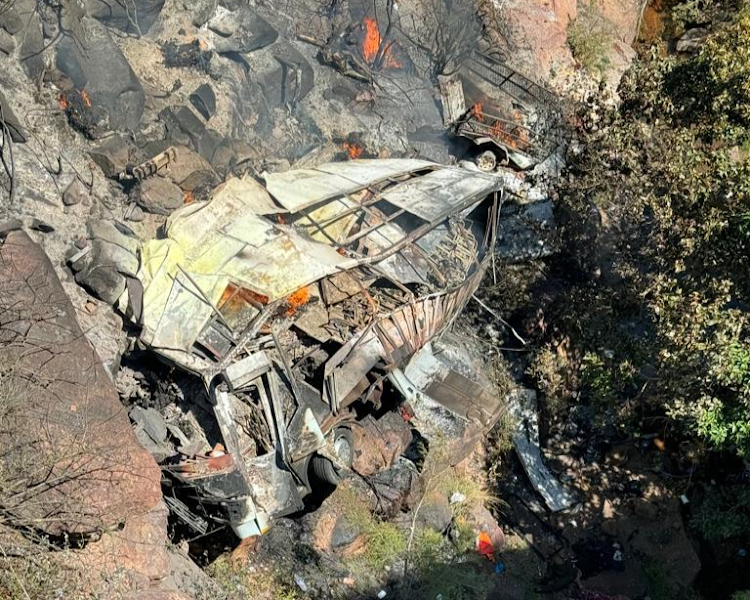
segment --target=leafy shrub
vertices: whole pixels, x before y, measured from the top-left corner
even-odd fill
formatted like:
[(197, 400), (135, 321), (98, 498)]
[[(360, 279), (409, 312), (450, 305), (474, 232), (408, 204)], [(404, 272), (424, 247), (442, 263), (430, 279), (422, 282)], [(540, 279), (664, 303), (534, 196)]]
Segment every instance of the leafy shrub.
[(742, 10), (732, 24), (710, 37), (697, 56), (676, 66), (668, 78), (669, 92), (677, 101), (681, 114), (701, 127), (707, 136), (726, 140), (732, 143), (741, 143), (747, 139), (750, 122), (750, 8)]
[(576, 20), (569, 25), (567, 36), (568, 43), (575, 59), (588, 71), (593, 75), (603, 76), (610, 64), (609, 53), (612, 41), (611, 35), (606, 27), (602, 18), (596, 13), (594, 9), (582, 7)]
[(553, 414), (563, 409), (567, 403), (572, 398), (577, 386), (577, 367), (566, 353), (557, 352), (549, 346), (544, 346), (533, 358), (527, 372), (535, 381), (537, 389), (541, 392), (543, 400), (548, 411)]
[(750, 489), (729, 487), (717, 488), (711, 487), (707, 492), (705, 498), (692, 518), (690, 524), (706, 539), (716, 541), (726, 540), (747, 533), (750, 529)]
[[(584, 356), (580, 373), (585, 390), (619, 421), (623, 410), (661, 413), (674, 419), (668, 423), (673, 432), (706, 440), (710, 447), (733, 450), (750, 458), (750, 320), (745, 302), (750, 295), (750, 278), (746, 258), (750, 252), (750, 163), (734, 145), (750, 137), (750, 12), (740, 12), (736, 19), (714, 33), (698, 56), (682, 59), (666, 56), (657, 49), (639, 59), (625, 76), (619, 90), (623, 103), (604, 131), (584, 135), (583, 151), (572, 157), (570, 168), (558, 191), (562, 204), (559, 211), (565, 243), (563, 258), (568, 289), (555, 317), (556, 324)], [(600, 348), (611, 348), (616, 360), (602, 354)]]
[(227, 556), (222, 556), (207, 567), (206, 571), (222, 590), (228, 600), (243, 600), (250, 598), (261, 600), (297, 600), (298, 596), (293, 583), (286, 580), (286, 576), (279, 571), (262, 567), (255, 567), (247, 563), (243, 564), (232, 564)]

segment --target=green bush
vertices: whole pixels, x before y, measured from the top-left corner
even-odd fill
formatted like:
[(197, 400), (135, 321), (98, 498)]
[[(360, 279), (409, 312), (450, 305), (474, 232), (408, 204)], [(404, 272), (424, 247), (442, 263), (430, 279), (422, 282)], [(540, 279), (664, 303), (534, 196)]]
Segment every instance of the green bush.
[(558, 188), (564, 270), (568, 288), (560, 304), (544, 311), (548, 322), (554, 321), (559, 336), (567, 336), (583, 358), (580, 372), (583, 389), (617, 425), (626, 416), (662, 414), (672, 432), (704, 440), (710, 448), (732, 450), (750, 459), (750, 315), (745, 304), (750, 296), (750, 271), (746, 262), (750, 251), (750, 165), (740, 144), (750, 145), (750, 13), (744, 10), (722, 28), (719, 24), (699, 55), (679, 60), (657, 49), (639, 59), (625, 76), (619, 90), (622, 101), (619, 110), (607, 116), (605, 129), (583, 134), (582, 152), (571, 156), (569, 171)]
[(710, 37), (697, 56), (676, 66), (667, 79), (670, 94), (675, 98), (682, 116), (700, 127), (707, 136), (737, 143), (747, 140), (750, 123), (750, 8), (742, 10), (731, 24)]
[(721, 541), (745, 534), (750, 530), (750, 490), (743, 488), (726, 487), (712, 488), (708, 490), (704, 499), (690, 521), (691, 526), (695, 529), (706, 539), (714, 541)]
[(603, 76), (610, 64), (609, 53), (612, 43), (612, 37), (603, 20), (594, 10), (581, 8), (579, 15), (569, 26), (567, 34), (567, 40), (574, 58), (588, 71), (593, 75)]

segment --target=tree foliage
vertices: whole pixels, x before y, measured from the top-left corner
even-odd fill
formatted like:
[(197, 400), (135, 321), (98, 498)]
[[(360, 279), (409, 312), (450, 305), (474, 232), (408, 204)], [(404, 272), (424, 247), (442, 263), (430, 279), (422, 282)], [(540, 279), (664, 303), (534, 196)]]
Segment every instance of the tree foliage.
[(575, 335), (584, 350), (583, 378), (589, 396), (619, 409), (624, 401), (632, 409), (655, 410), (670, 418), (682, 434), (698, 437), (716, 449), (732, 449), (750, 458), (750, 275), (747, 258), (750, 247), (750, 166), (746, 154), (750, 132), (750, 11), (741, 11), (731, 23), (715, 32), (697, 55), (680, 61), (658, 49), (641, 58), (625, 77), (619, 91), (623, 103), (602, 128), (584, 133), (583, 148), (575, 158), (560, 191), (571, 292), (566, 299), (575, 303), (561, 316), (565, 330)]

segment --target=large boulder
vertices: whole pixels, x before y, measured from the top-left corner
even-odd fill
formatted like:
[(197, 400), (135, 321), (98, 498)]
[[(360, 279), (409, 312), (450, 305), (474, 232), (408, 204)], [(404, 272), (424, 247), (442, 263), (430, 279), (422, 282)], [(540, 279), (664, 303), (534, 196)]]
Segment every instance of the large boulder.
[(127, 0), (123, 1), (101, 0), (85, 0), (86, 13), (109, 26), (131, 34), (141, 35), (147, 33), (158, 18), (166, 0)]
[(71, 267), (75, 273), (75, 280), (96, 297), (109, 304), (114, 304), (125, 291), (127, 278), (135, 278), (139, 267), (138, 251), (140, 242), (127, 227), (114, 221), (106, 220), (97, 220), (87, 223), (88, 240), (85, 248), (70, 258)]
[(25, 232), (16, 230), (8, 233), (0, 249), (0, 368), (6, 424), (0, 433), (0, 443), (4, 449), (2, 472), (10, 474), (0, 487), (13, 492), (5, 507), (5, 516), (20, 526), (29, 526), (52, 535), (89, 534), (115, 528), (132, 518), (148, 513), (161, 502), (160, 470), (150, 455), (137, 443), (125, 411), (96, 351), (90, 346), (77, 320), (75, 311), (45, 253)]
[(0, 11), (0, 26), (13, 35), (20, 45), (18, 56), (21, 63), (28, 76), (35, 80), (40, 77), (44, 69), (44, 58), (43, 53), (45, 46), (45, 42), (42, 30), (42, 22), (36, 0), (17, 0), (11, 3), (5, 3)]
[(223, 9), (215, 14), (207, 23), (209, 30), (214, 34), (213, 39), (214, 48), (220, 53), (249, 53), (268, 46), (278, 38), (278, 32), (264, 19), (254, 11), (246, 7), (242, 7), (234, 11)]
[(76, 35), (64, 35), (56, 47), (56, 67), (71, 81), (74, 88), (80, 92), (85, 91), (92, 119), (101, 129), (138, 131), (145, 103), (145, 95), (140, 82), (122, 53), (105, 27), (92, 17), (84, 16), (78, 21), (71, 18), (71, 22), (75, 24)]

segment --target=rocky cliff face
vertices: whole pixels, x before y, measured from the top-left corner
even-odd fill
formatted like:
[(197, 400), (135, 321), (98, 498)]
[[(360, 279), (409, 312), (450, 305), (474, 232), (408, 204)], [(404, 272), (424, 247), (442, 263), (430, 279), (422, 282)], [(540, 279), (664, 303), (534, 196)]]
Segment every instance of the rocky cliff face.
[(480, 4), (489, 27), (494, 30), (494, 42), (503, 49), (509, 62), (523, 72), (533, 73), (536, 77), (554, 87), (561, 86), (582, 66), (569, 44), (571, 28), (580, 29), (581, 35), (591, 38), (599, 38), (600, 47), (596, 49), (605, 68), (594, 76), (601, 75), (614, 89), (635, 55), (631, 46), (635, 39), (644, 2), (640, 0), (605, 0), (601, 1), (569, 0), (489, 0)]

